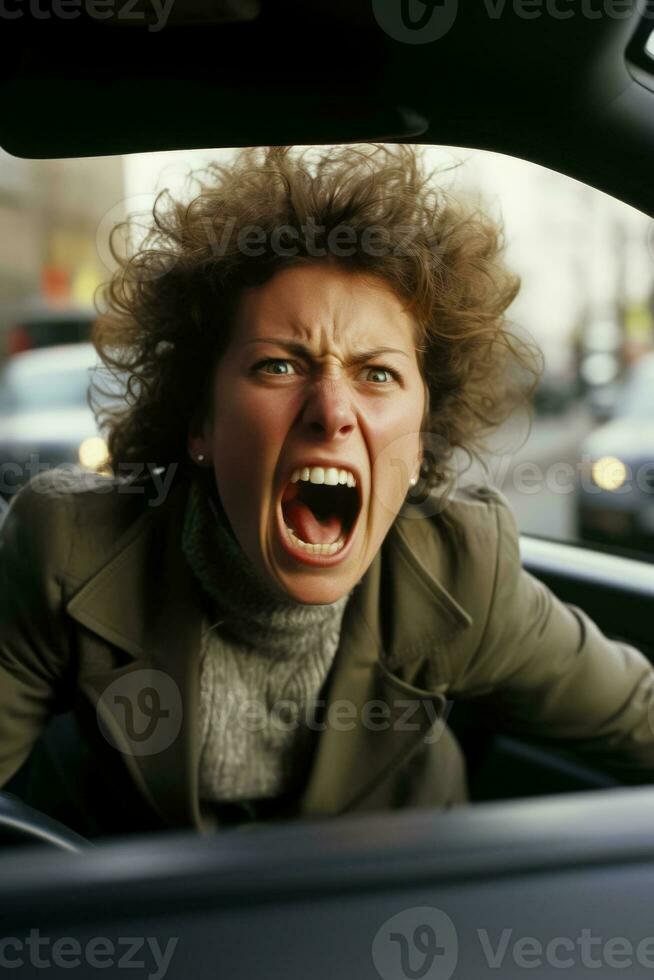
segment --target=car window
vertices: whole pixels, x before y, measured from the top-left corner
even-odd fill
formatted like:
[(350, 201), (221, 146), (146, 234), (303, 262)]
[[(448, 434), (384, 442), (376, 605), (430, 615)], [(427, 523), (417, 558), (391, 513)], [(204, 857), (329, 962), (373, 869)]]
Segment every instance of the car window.
[[(526, 161), (475, 149), (427, 146), (422, 149), (445, 194), (464, 196), (503, 221), (507, 263), (520, 275), (522, 286), (507, 314), (517, 335), (537, 342), (544, 354), (544, 369), (528, 410), (518, 411), (487, 440), (487, 451), (476, 461), (461, 455), (459, 481), (490, 481), (508, 497), (521, 532), (654, 561), (654, 377), (651, 365), (654, 347), (654, 235), (648, 216), (586, 185)], [(128, 215), (140, 215), (130, 234), (146, 233), (156, 195), (164, 192), (189, 202), (199, 187), (191, 174), (213, 161), (228, 162), (233, 150), (211, 149), (64, 160), (18, 160), (0, 151), (0, 185), (4, 234), (0, 246), (0, 336), (16, 329), (16, 309), (35, 307), (54, 344), (70, 342), (62, 327), (72, 312), (88, 326), (98, 289), (115, 268), (108, 235)], [(5, 373), (0, 384), (0, 405), (5, 411), (84, 404), (88, 379), (83, 371), (61, 369), (35, 383), (18, 373)], [(48, 342), (43, 335), (20, 330), (14, 349), (24, 352)], [(0, 360), (8, 354), (0, 343)]]
[(654, 361), (644, 358), (648, 363), (642, 365), (643, 370), (634, 370), (632, 377), (625, 383), (618, 401), (616, 415), (624, 418), (633, 419), (635, 423), (639, 420), (652, 422), (654, 418)]

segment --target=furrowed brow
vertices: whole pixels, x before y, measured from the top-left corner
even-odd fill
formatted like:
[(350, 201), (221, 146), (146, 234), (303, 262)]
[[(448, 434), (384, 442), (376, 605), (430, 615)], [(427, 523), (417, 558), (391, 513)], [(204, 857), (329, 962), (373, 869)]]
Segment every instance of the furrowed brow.
[[(269, 343), (281, 347), (294, 354), (309, 360), (313, 360), (314, 356), (308, 347), (303, 344), (297, 342), (279, 338), (265, 337), (261, 337), (247, 342), (248, 344), (259, 343)], [(404, 350), (388, 347), (377, 347), (367, 350), (352, 354), (349, 359), (350, 362), (356, 364), (368, 361), (385, 354), (398, 354), (408, 359), (409, 355)]]

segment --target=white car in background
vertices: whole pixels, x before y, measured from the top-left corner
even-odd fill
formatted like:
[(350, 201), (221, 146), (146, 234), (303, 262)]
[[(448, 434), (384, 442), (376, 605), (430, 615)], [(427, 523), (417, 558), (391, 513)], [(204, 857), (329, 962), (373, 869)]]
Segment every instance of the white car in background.
[(582, 444), (582, 478), (577, 497), (578, 530), (581, 539), (635, 550), (654, 555), (654, 350), (642, 356), (634, 365), (624, 385), (615, 415), (612, 420), (593, 431)]
[(99, 363), (97, 353), (91, 343), (81, 343), (48, 347), (16, 354), (7, 361), (0, 376), (0, 496), (8, 499), (36, 473), (64, 465), (68, 468), (79, 467), (88, 470), (101, 470), (107, 461), (107, 448), (87, 399), (90, 382)]

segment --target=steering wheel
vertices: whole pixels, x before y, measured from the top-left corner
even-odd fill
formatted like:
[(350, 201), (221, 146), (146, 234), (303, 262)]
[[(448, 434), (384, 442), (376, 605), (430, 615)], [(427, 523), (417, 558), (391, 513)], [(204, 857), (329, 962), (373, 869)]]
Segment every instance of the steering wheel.
[(79, 852), (94, 846), (91, 842), (56, 820), (24, 803), (20, 798), (9, 792), (4, 791), (0, 793), (0, 847), (9, 844), (45, 844), (72, 852)]

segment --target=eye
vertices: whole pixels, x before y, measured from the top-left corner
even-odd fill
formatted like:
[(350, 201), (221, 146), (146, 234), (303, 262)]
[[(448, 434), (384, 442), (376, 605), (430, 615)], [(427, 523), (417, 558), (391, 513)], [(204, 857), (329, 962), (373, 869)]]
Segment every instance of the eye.
[[(258, 372), (269, 365), (280, 366), (292, 366), (291, 362), (285, 359), (278, 359), (270, 358), (260, 362), (255, 366), (254, 370)], [(288, 370), (284, 371), (264, 371), (263, 373), (273, 374), (279, 376), (284, 376), (289, 374)]]
[(398, 381), (399, 379), (399, 374), (394, 370), (390, 368), (380, 365), (372, 365), (367, 368), (368, 371), (374, 372), (378, 374), (385, 374), (389, 376), (391, 380)]

